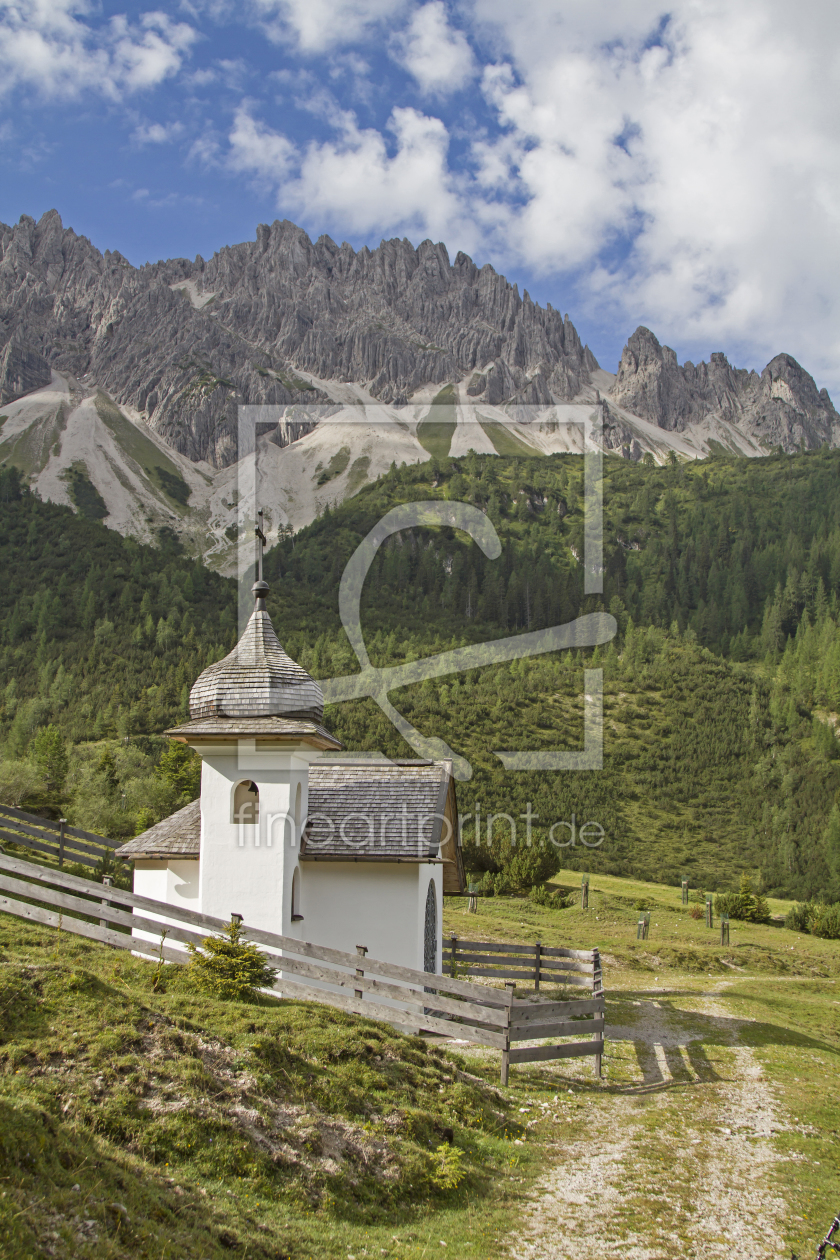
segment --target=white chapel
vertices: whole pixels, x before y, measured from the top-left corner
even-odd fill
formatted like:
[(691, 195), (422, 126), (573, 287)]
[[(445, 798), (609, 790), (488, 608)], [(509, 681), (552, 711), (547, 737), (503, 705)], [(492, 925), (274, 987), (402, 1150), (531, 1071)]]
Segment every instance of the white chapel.
[(245, 925), (350, 952), (362, 944), (373, 958), (429, 972), (440, 972), (442, 895), (466, 891), (451, 762), (369, 760), (341, 752), (341, 744), (323, 725), (323, 695), (315, 680), (282, 649), (266, 608), (267, 582), (254, 583), (255, 608), (233, 652), (201, 673), (190, 694), (190, 720), (165, 734), (192, 747), (202, 759), (200, 798), (122, 846), (116, 856), (134, 862), (134, 892), (222, 919), (241, 914)]

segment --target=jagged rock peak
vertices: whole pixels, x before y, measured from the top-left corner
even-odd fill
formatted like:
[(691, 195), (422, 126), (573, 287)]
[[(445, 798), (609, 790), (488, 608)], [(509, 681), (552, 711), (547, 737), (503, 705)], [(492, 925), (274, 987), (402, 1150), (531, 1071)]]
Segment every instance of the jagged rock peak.
[(220, 465), (236, 458), (236, 408), (239, 403), (289, 404), (302, 401), (295, 369), (323, 378), (362, 383), (383, 402), (404, 403), (418, 388), (486, 372), (489, 390), (495, 400), (537, 398), (564, 402), (576, 396), (598, 366), (571, 323), (552, 308), (540, 307), (487, 265), (480, 268), (461, 251), (452, 263), (443, 242), (392, 239), (357, 251), (324, 235), (313, 242), (303, 229), (287, 220), (257, 226), (255, 240), (221, 248), (208, 260), (172, 259), (134, 269), (118, 252), (99, 253), (88, 240), (63, 227), (57, 211), (50, 211), (37, 223), (25, 215), (13, 229), (0, 224), (0, 347), (17, 331), (34, 354), (81, 379), (89, 373), (118, 401), (138, 408), (172, 445), (190, 457)]
[(827, 443), (836, 444), (840, 436), (840, 419), (826, 390), (818, 391), (814, 380), (788, 353), (776, 355), (761, 373), (732, 367), (723, 351), (711, 353), (710, 362), (679, 364), (674, 350), (661, 344), (648, 327), (639, 326), (629, 339), (622, 354), (616, 379), (609, 396), (617, 405), (668, 430), (683, 430), (689, 425), (713, 417), (731, 421), (769, 447), (781, 445), (785, 450), (809, 449)]

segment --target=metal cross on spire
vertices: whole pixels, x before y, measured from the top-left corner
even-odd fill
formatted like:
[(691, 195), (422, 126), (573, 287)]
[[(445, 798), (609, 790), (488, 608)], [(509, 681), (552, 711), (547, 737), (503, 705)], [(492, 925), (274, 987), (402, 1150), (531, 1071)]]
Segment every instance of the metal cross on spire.
[(257, 512), (258, 522), (255, 528), (255, 535), (258, 541), (258, 581), (263, 582), (263, 554), (266, 544), (266, 537), (263, 530), (263, 510), (261, 509)]

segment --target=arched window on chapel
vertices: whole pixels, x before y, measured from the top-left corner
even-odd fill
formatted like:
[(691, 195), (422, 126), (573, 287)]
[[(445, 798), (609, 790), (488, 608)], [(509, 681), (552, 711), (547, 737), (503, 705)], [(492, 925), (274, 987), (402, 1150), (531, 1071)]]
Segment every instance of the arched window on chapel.
[(251, 781), (242, 781), (235, 786), (233, 798), (233, 813), (232, 822), (239, 824), (256, 824), (259, 820), (259, 791), (257, 785)]

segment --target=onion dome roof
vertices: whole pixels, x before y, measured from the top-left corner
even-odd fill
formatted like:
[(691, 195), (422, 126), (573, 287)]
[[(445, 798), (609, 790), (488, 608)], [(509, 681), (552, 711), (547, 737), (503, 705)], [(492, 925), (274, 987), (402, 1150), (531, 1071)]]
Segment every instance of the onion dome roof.
[(205, 669), (196, 681), (190, 694), (190, 714), (192, 719), (216, 717), (229, 718), (286, 717), (322, 722), (324, 703), (321, 689), (304, 668), (291, 659), (280, 644), (266, 608), (267, 583), (259, 581), (252, 588), (256, 598), (255, 609), (237, 645), (229, 655)]

